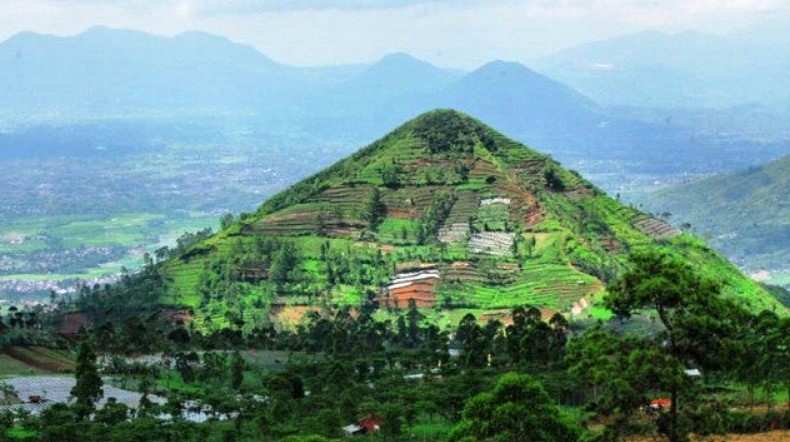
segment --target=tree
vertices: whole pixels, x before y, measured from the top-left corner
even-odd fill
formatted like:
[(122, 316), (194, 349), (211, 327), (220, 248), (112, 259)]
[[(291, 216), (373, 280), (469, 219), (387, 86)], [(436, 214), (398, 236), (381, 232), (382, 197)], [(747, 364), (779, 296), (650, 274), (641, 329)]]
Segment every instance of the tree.
[(236, 221), (236, 219), (232, 213), (226, 213), (221, 217), (220, 222), (221, 230), (225, 230), (232, 226)]
[(382, 181), (385, 186), (389, 188), (395, 188), (399, 186), (402, 173), (403, 173), (402, 167), (398, 164), (393, 162), (393, 163), (384, 167), (381, 171), (381, 175)]
[[(790, 394), (790, 330), (790, 318), (779, 318), (774, 312), (764, 311), (751, 320), (743, 343), (745, 351), (749, 351), (750, 357), (741, 359), (737, 371), (738, 378), (749, 385), (751, 393), (756, 385), (762, 385), (767, 395), (768, 407), (772, 406), (774, 401), (773, 396), (778, 389), (782, 388)], [(790, 396), (788, 396), (788, 407), (790, 410)]]
[(466, 403), (463, 414), (464, 419), (454, 428), (449, 437), (449, 441), (499, 441), (530, 442), (545, 441), (566, 442), (577, 441), (581, 431), (569, 418), (562, 414), (557, 405), (551, 400), (538, 381), (526, 374), (508, 373), (499, 378), (493, 390), (478, 394)]
[(369, 230), (375, 230), (386, 215), (386, 206), (381, 199), (381, 193), (378, 188), (374, 188), (365, 206), (365, 218), (369, 225)]
[(544, 170), (544, 177), (548, 188), (553, 191), (560, 192), (565, 190), (565, 185), (555, 168), (551, 166), (547, 166)]
[(631, 255), (632, 267), (609, 287), (609, 294), (605, 299), (606, 306), (621, 318), (626, 318), (639, 311), (656, 313), (664, 330), (655, 336), (622, 338), (601, 330), (590, 330), (586, 337), (574, 343), (569, 360), (573, 363), (572, 370), (578, 373), (587, 370), (587, 380), (594, 379), (613, 390), (596, 404), (598, 411), (608, 414), (616, 413), (623, 417), (645, 403), (647, 391), (655, 390), (669, 392), (671, 403), (669, 413), (661, 416), (656, 422), (659, 432), (673, 442), (685, 441), (693, 427), (691, 402), (699, 397), (692, 380), (684, 374), (684, 369), (692, 367), (707, 370), (723, 369), (730, 360), (737, 360), (739, 319), (746, 315), (742, 310), (719, 296), (720, 285), (697, 274), (689, 265), (670, 255), (653, 250)]
[(275, 284), (278, 293), (283, 293), (285, 285), (291, 278), (291, 274), (299, 262), (299, 253), (294, 243), (290, 241), (284, 241), (275, 254), (270, 269), (270, 278)]
[(97, 411), (95, 417), (96, 422), (104, 424), (108, 426), (112, 426), (120, 424), (128, 419), (129, 415), (129, 408), (123, 403), (117, 402), (116, 398), (109, 397), (107, 403), (102, 409)]
[(241, 387), (243, 380), (244, 361), (241, 355), (238, 351), (234, 351), (231, 363), (231, 385), (232, 389), (237, 390)]
[(658, 386), (657, 378), (662, 377), (658, 370), (665, 365), (659, 362), (661, 357), (659, 348), (657, 353), (649, 354), (643, 340), (635, 337), (623, 337), (599, 325), (586, 330), (581, 337), (573, 339), (569, 342), (566, 358), (570, 366), (569, 372), (577, 379), (591, 388), (592, 397), (588, 407), (599, 414), (607, 417), (607, 424), (602, 440), (613, 441), (631, 432), (637, 421), (633, 415), (642, 406), (649, 402), (649, 392)]
[(76, 400), (75, 407), (75, 411), (78, 417), (83, 418), (87, 418), (95, 409), (95, 403), (103, 397), (103, 382), (98, 373), (96, 362), (96, 356), (91, 347), (87, 342), (83, 341), (79, 347), (76, 369), (75, 372), (76, 382), (75, 386), (71, 389), (70, 393)]
[(461, 320), (457, 329), (456, 335), (456, 339), (463, 347), (463, 351), (461, 357), (461, 361), (463, 365), (469, 368), (481, 368), (486, 365), (488, 352), (486, 348), (483, 330), (477, 323), (476, 319), (472, 313), (467, 313)]

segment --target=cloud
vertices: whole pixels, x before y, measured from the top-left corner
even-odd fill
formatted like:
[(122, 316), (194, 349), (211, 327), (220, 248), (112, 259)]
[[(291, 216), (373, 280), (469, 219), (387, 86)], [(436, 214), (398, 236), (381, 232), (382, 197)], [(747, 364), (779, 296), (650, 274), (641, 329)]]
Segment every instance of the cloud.
[[(692, 30), (725, 34), (755, 25), (771, 17), (790, 17), (790, 2), (786, 0), (358, 0), (0, 0), (0, 41), (18, 32), (27, 30), (60, 35), (73, 35), (95, 25), (132, 29), (163, 35), (175, 35), (186, 30), (202, 30), (253, 46), (278, 61), (296, 65), (311, 65), (371, 62), (390, 52), (407, 52), (442, 66), (473, 68), (493, 58), (527, 61), (570, 46), (648, 29), (669, 32)], [(775, 32), (785, 36), (790, 34), (781, 29)]]
[[(182, 10), (188, 10), (199, 15), (225, 15), (259, 13), (271, 13), (295, 11), (326, 11), (330, 10), (345, 11), (384, 10), (405, 8), (422, 5), (434, 5), (467, 6), (471, 4), (484, 4), (485, 0), (237, 0), (233, 1), (217, 0), (169, 0), (173, 6)], [(138, 0), (117, 0), (127, 3), (143, 2)], [(500, 0), (489, 0), (489, 2), (495, 2)]]
[[(164, 7), (177, 11), (182, 15), (237, 15), (263, 13), (279, 13), (299, 11), (360, 11), (393, 10), (422, 6), (448, 8), (472, 8), (485, 9), (490, 7), (505, 6), (529, 10), (556, 17), (566, 16), (618, 16), (638, 22), (649, 22), (651, 18), (660, 19), (665, 18), (718, 15), (759, 14), (763, 15), (790, 10), (790, 4), (785, 0), (162, 0), (155, 2), (148, 0), (29, 0), (43, 3), (50, 2), (58, 4), (85, 5), (113, 5), (128, 9), (143, 10)], [(0, 0), (0, 10), (4, 4), (15, 0)]]

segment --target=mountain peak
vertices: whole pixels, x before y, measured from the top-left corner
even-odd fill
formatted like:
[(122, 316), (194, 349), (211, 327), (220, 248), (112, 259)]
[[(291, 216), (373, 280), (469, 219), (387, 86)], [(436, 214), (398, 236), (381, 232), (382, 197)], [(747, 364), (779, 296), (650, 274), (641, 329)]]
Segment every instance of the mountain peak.
[(427, 73), (432, 73), (441, 71), (441, 69), (426, 61), (418, 59), (409, 54), (401, 52), (389, 54), (383, 57), (369, 68), (368, 73), (375, 72), (381, 74), (385, 73), (390, 74), (404, 74)]
[(292, 313), (303, 314), (318, 304), (354, 308), (381, 309), (381, 314), (410, 305), (435, 311), (440, 316), (451, 317), (454, 309), (472, 310), (477, 316), (496, 315), (514, 307), (529, 304), (569, 315), (596, 298), (627, 261), (627, 251), (653, 247), (659, 242), (676, 256), (691, 256), (702, 272), (728, 275), (729, 295), (771, 304), (769, 296), (705, 247), (662, 222), (612, 199), (575, 173), (565, 170), (554, 160), (505, 137), (474, 118), (452, 109), (439, 109), (418, 116), (358, 152), (271, 198), (255, 212), (176, 258), (164, 272), (176, 283), (167, 285), (167, 299), (195, 310), (197, 324), (212, 313), (204, 299), (230, 306), (234, 301), (224, 298), (227, 283), (250, 289), (249, 296), (265, 296), (260, 304), (272, 320), (278, 323)]
[(533, 83), (537, 82), (544, 83), (552, 83), (553, 81), (539, 74), (522, 64), (517, 62), (497, 60), (488, 63), (471, 72), (467, 78), (471, 78), (491, 82), (504, 83), (516, 87), (520, 87), (527, 83)]
[(495, 60), (485, 64), (476, 70), (476, 72), (492, 72), (515, 73), (538, 75), (526, 66), (518, 62), (501, 60)]
[(375, 64), (398, 63), (419, 63), (423, 64), (428, 62), (426, 62), (415, 57), (410, 54), (403, 52), (396, 52), (385, 55)]
[(128, 29), (114, 28), (99, 25), (91, 27), (72, 37), (75, 39), (88, 39), (93, 40), (110, 39), (125, 40), (146, 38), (144, 39), (159, 39), (164, 38), (158, 36), (140, 31)]
[(411, 125), (415, 134), (427, 143), (429, 152), (435, 154), (453, 152), (464, 154), (471, 153), (478, 144), (492, 151), (495, 147), (488, 132), (492, 130), (472, 117), (453, 109), (438, 109), (423, 114), (412, 120)]

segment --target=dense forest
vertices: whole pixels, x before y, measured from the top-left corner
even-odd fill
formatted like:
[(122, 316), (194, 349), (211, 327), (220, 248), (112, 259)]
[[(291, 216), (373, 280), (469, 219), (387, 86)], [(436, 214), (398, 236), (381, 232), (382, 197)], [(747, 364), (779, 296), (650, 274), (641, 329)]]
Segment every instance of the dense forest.
[[(613, 283), (604, 301), (617, 317), (582, 330), (558, 314), (545, 321), (536, 307), (516, 307), (508, 324), (467, 315), (449, 331), (427, 322), (413, 303), (397, 312), (396, 320), (377, 321), (368, 311), (317, 312), (293, 331), (266, 327), (242, 333), (240, 324), (207, 335), (178, 323), (166, 327), (154, 310), (126, 310), (126, 319), (116, 318), (80, 331), (72, 404), (50, 405), (37, 416), (5, 410), (0, 421), (5, 439), (50, 441), (223, 440), (321, 441), (342, 438), (345, 432), (359, 433), (359, 440), (541, 441), (616, 440), (632, 435), (659, 436), (674, 442), (686, 440), (689, 435), (763, 431), (790, 427), (790, 402), (780, 403), (790, 389), (790, 320), (766, 311), (754, 316), (720, 295), (720, 285), (666, 254), (648, 253), (631, 256), (632, 266)], [(135, 410), (117, 402), (96, 409), (103, 382), (100, 372), (139, 391), (166, 399), (160, 403), (143, 399)], [(658, 331), (651, 334), (628, 332), (629, 316), (645, 309), (657, 311)], [(47, 332), (22, 313), (3, 325), (4, 338), (12, 332), (34, 335)], [(189, 407), (203, 407), (211, 416), (199, 424), (183, 417)], [(130, 275), (127, 287), (142, 288), (151, 274)], [(154, 362), (134, 362), (124, 357), (144, 353), (162, 355)], [(96, 353), (112, 357), (97, 361)], [(102, 291), (86, 295), (100, 298)]]

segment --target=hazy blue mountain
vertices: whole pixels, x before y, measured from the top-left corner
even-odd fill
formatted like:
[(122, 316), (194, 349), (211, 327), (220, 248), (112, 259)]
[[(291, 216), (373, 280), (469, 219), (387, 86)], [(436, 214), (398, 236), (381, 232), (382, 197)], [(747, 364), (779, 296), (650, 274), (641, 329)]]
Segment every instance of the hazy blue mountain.
[(521, 141), (548, 152), (565, 163), (601, 163), (611, 170), (613, 162), (628, 162), (628, 173), (709, 173), (713, 171), (732, 170), (775, 158), (790, 148), (782, 146), (699, 137), (695, 130), (669, 121), (654, 121), (648, 118), (626, 118), (610, 112), (590, 99), (565, 85), (533, 71), (518, 63), (495, 61), (476, 69), (442, 89), (424, 93), (408, 93), (359, 112), (342, 111), (340, 106), (333, 112), (324, 112), (302, 122), (305, 131), (320, 137), (343, 137), (354, 136), (367, 140), (395, 126), (398, 122), (435, 108), (453, 108), (485, 120), (498, 130), (512, 134)]
[(358, 65), (298, 68), (277, 63), (255, 49), (204, 32), (189, 32), (172, 37), (161, 37), (140, 32), (96, 27), (72, 37), (60, 37), (24, 32), (0, 43), (0, 86), (5, 92), (0, 108), (0, 114), (35, 114), (56, 119), (64, 116), (124, 116), (149, 111), (164, 111), (196, 114), (210, 112), (265, 115), (291, 120), (310, 115), (359, 112), (405, 94), (423, 93), (445, 87), (464, 73), (459, 71), (441, 69), (405, 54), (392, 54), (372, 65)]
[[(553, 154), (563, 161), (628, 161), (632, 171), (666, 172), (671, 171), (706, 172), (728, 170), (777, 157), (777, 148), (748, 143), (725, 147), (729, 155), (720, 155), (722, 147), (686, 127), (667, 121), (611, 113), (584, 94), (517, 63), (494, 61), (468, 73), (442, 69), (404, 54), (392, 54), (371, 65), (307, 68), (296, 68), (279, 64), (252, 48), (204, 33), (191, 32), (172, 37), (160, 37), (133, 31), (94, 28), (71, 38), (22, 33), (0, 44), (0, 89), (6, 92), (0, 105), (0, 116), (46, 115), (57, 121), (66, 116), (78, 122), (81, 116), (122, 119), (142, 114), (160, 121), (169, 116), (209, 116), (226, 124), (230, 132), (251, 134), (260, 131), (318, 139), (367, 141), (407, 119), (434, 108), (454, 108), (490, 122), (496, 128)], [(665, 47), (663, 34), (644, 34), (640, 37), (653, 42), (645, 47), (658, 54)], [(626, 38), (614, 43), (624, 60), (639, 59)], [(694, 61), (667, 55), (662, 60), (679, 60), (697, 65), (711, 60)], [(597, 60), (606, 48), (600, 48), (585, 55)]]
[[(397, 54), (396, 58), (387, 57), (369, 69), (365, 75), (344, 86), (360, 91), (369, 89), (368, 96), (376, 97), (369, 102), (364, 113), (345, 113), (339, 116), (335, 113), (323, 120), (326, 130), (332, 131), (334, 127), (350, 125), (346, 124), (339, 125), (337, 120), (353, 118), (357, 122), (350, 127), (360, 128), (363, 133), (372, 135), (388, 129), (403, 120), (434, 108), (454, 108), (486, 120), (498, 129), (519, 135), (527, 134), (538, 137), (565, 131), (573, 131), (575, 126), (583, 126), (582, 130), (594, 126), (607, 119), (604, 110), (589, 99), (567, 87), (533, 71), (518, 63), (498, 61), (491, 62), (463, 76), (459, 76), (456, 72), (439, 70), (423, 62)], [(401, 69), (410, 71), (413, 77), (424, 78), (415, 85), (395, 81), (393, 64), (396, 60)], [(384, 97), (382, 92), (373, 92), (385, 81), (396, 86)]]
[(276, 63), (251, 47), (237, 44), (223, 38), (200, 32), (188, 32), (171, 38), (155, 36), (139, 32), (98, 27), (72, 37), (58, 37), (28, 33), (21, 33), (0, 44), (0, 86), (4, 91), (3, 110), (56, 113), (61, 112), (94, 114), (137, 111), (143, 109), (179, 109), (191, 111), (225, 109), (243, 111), (260, 107), (273, 100), (283, 103), (288, 87), (301, 80), (292, 69)]
[(536, 63), (537, 70), (566, 83), (604, 105), (617, 105), (659, 107), (714, 107), (721, 108), (756, 102), (783, 108), (790, 97), (790, 53), (786, 48), (731, 36), (719, 36), (695, 32), (668, 34), (657, 32), (641, 32), (611, 39), (580, 45), (540, 59)]
[(741, 29), (730, 34), (733, 37), (744, 40), (774, 45), (780, 45), (786, 47), (790, 47), (790, 33), (788, 30), (788, 23), (790, 17), (786, 16), (774, 16), (758, 23)]
[(312, 110), (316, 113), (326, 112), (351, 114), (376, 108), (402, 96), (412, 96), (437, 90), (444, 88), (463, 75), (461, 71), (442, 69), (403, 53), (394, 53), (386, 56), (360, 73), (339, 84), (330, 86), (316, 94), (309, 100)]
[(440, 94), (439, 98), (441, 106), (456, 108), (473, 114), (492, 123), (503, 130), (524, 136), (533, 135), (537, 136), (575, 127), (581, 129), (597, 125), (607, 119), (602, 108), (591, 100), (566, 86), (537, 73), (518, 63), (495, 61), (485, 65), (464, 77)]
[(696, 151), (705, 147), (690, 141), (690, 134), (686, 129), (669, 124), (661, 124), (618, 118), (590, 99), (565, 85), (535, 72), (520, 64), (497, 61), (488, 64), (466, 76), (441, 93), (436, 104), (461, 110), (489, 121), (495, 128), (516, 135), (519, 139), (554, 153), (559, 158), (565, 161), (610, 159), (648, 161), (653, 168), (680, 166), (672, 164), (677, 160), (677, 150)]

